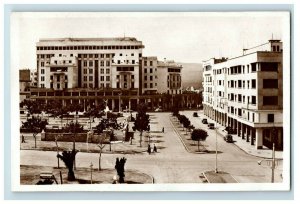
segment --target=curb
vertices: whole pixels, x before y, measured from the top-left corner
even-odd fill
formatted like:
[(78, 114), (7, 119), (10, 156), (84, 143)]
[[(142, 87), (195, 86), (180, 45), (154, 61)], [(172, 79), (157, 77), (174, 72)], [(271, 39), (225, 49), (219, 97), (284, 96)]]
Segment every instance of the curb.
[(169, 116), (170, 122), (172, 125), (174, 130), (179, 138), (181, 142), (185, 148), (187, 152), (192, 153), (194, 152), (190, 152), (190, 151), (185, 144), (182, 139), (180, 135), (174, 125), (172, 120), (171, 119), (172, 116)]

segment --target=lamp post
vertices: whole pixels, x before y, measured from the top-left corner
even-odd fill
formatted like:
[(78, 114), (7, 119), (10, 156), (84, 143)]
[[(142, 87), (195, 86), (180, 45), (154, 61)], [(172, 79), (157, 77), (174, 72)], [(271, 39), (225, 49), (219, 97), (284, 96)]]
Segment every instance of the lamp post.
[(119, 112), (121, 112), (121, 100), (120, 102), (122, 93), (120, 93), (118, 94), (119, 98)]

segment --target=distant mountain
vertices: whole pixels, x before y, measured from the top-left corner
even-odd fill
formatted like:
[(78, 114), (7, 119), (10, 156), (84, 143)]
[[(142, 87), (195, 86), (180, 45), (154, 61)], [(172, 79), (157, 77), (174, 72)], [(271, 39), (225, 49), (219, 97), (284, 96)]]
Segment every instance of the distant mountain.
[(202, 88), (202, 79), (203, 67), (201, 63), (177, 63), (180, 64), (183, 66), (182, 71), (182, 81), (183, 89), (193, 86), (196, 89)]

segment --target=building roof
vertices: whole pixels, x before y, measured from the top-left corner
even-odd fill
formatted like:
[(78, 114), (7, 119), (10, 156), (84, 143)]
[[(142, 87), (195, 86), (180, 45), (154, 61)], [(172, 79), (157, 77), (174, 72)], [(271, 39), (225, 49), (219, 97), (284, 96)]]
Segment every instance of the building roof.
[(136, 38), (132, 37), (117, 37), (115, 38), (43, 38), (39, 40), (40, 41), (36, 43), (38, 47), (39, 46), (47, 46), (45, 45), (54, 46), (73, 45), (130, 45), (142, 45), (142, 41), (138, 41)]

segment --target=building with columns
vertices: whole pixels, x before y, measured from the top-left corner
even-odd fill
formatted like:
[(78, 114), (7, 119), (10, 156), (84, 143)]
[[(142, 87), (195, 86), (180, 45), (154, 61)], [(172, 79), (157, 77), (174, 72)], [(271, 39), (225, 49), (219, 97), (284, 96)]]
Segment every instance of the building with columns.
[(59, 100), (63, 106), (67, 106), (71, 104), (79, 104), (83, 106), (84, 110), (91, 106), (96, 106), (105, 100), (110, 109), (116, 111), (120, 111), (123, 109), (134, 109), (140, 101), (148, 103), (151, 109), (162, 105), (162, 93), (171, 94), (182, 94), (181, 71), (182, 66), (177, 64), (173, 61), (158, 61), (156, 57), (144, 57), (142, 53), (144, 46), (142, 42), (132, 37), (122, 37), (120, 38), (64, 38), (42, 39), (36, 43), (37, 71), (37, 87), (30, 88), (31, 98), (39, 101), (42, 103), (47, 103), (51, 100)]
[(266, 43), (249, 49), (244, 49), (243, 55), (229, 59), (225, 58), (217, 59), (212, 59), (204, 61), (203, 82), (204, 91), (203, 92), (203, 100), (204, 114), (224, 126), (228, 126), (235, 130), (238, 137), (242, 137), (245, 141), (259, 149), (265, 146), (271, 149), (274, 141), (276, 149), (283, 149), (283, 106), (282, 57), (282, 43), (278, 40), (270, 40)]

